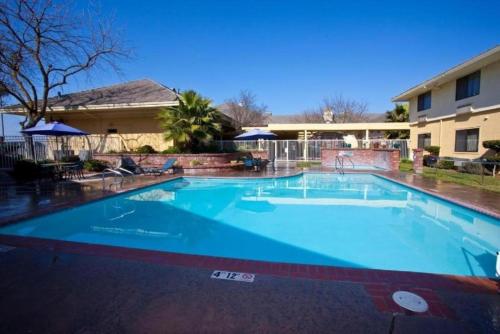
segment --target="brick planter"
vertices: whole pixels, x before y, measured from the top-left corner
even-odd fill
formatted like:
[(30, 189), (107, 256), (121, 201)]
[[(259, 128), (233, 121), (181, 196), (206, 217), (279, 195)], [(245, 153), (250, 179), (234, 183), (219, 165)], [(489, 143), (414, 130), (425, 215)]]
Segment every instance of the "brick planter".
[[(241, 164), (231, 164), (230, 162), (238, 159), (244, 153), (238, 152), (234, 153), (214, 153), (192, 154), (139, 154), (135, 153), (113, 154), (93, 154), (94, 159), (106, 161), (112, 166), (116, 166), (122, 156), (126, 156), (131, 158), (139, 165), (145, 167), (150, 167), (152, 166), (159, 167), (163, 165), (168, 158), (177, 158), (176, 166), (181, 169), (187, 174), (200, 174), (204, 172), (209, 172), (218, 171), (222, 169), (232, 169), (241, 167)], [(254, 157), (267, 158), (267, 151), (262, 152), (251, 152)], [(199, 164), (192, 166), (190, 161), (197, 161)]]
[(335, 164), (335, 157), (341, 152), (345, 152), (349, 151), (353, 154), (350, 158), (355, 165), (362, 165), (373, 166), (386, 169), (387, 170), (395, 171), (399, 170), (400, 156), (400, 151), (397, 149), (361, 149), (340, 148), (336, 149), (321, 149), (321, 161), (323, 166), (333, 167)]

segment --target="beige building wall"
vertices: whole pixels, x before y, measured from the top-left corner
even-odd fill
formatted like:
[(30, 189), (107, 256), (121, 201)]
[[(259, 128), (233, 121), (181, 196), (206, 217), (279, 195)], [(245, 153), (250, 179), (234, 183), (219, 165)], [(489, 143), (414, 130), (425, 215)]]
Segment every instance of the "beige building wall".
[[(72, 111), (53, 113), (49, 114), (49, 119), (56, 121), (61, 121), (69, 125), (85, 131), (91, 134), (92, 146), (100, 148), (99, 152), (106, 153), (107, 151), (132, 150), (143, 145), (150, 145), (158, 151), (164, 150), (173, 146), (173, 142), (164, 140), (157, 116), (160, 109), (128, 110), (107, 110), (87, 112), (81, 111)], [(117, 133), (115, 134), (108, 133), (108, 129), (116, 129)]]
[(479, 95), (455, 101), (456, 80), (452, 80), (438, 87), (431, 90), (431, 108), (423, 111), (417, 111), (417, 104), (418, 96), (414, 96), (409, 100), (410, 106), (410, 122), (416, 122), (419, 116), (425, 116), (429, 119), (430, 118), (440, 117), (455, 114), (458, 107), (466, 105), (470, 105), (475, 109), (489, 107), (495, 105), (500, 105), (500, 60), (491, 64), (481, 68), (480, 91)]
[[(500, 139), (500, 108), (491, 111), (476, 113), (434, 121), (427, 122), (421, 125), (411, 124), (410, 137), (412, 148), (417, 148), (418, 142), (418, 134), (431, 133), (431, 145), (440, 146), (440, 156), (445, 157), (452, 157), (470, 159), (478, 158), (484, 155), (487, 150), (482, 147), (482, 142), (486, 140), (493, 140)], [(479, 137), (478, 152), (455, 152), (455, 134), (457, 130), (471, 129), (472, 128), (479, 128)]]
[[(423, 111), (417, 111), (418, 95), (409, 99), (410, 107), (410, 136), (412, 148), (416, 148), (418, 144), (418, 134), (431, 133), (431, 145), (440, 146), (440, 156), (470, 159), (475, 159), (484, 155), (488, 151), (482, 147), (482, 142), (486, 140), (500, 140), (500, 61), (496, 61), (481, 68), (480, 91), (479, 95), (455, 101), (456, 89), (456, 80), (452, 80), (431, 90), (431, 108)], [(479, 137), (478, 152), (455, 152), (455, 146), (456, 130), (472, 129), (479, 128)], [(456, 116), (457, 108), (470, 105), (472, 112)], [(425, 116), (426, 121), (418, 122), (419, 117)]]

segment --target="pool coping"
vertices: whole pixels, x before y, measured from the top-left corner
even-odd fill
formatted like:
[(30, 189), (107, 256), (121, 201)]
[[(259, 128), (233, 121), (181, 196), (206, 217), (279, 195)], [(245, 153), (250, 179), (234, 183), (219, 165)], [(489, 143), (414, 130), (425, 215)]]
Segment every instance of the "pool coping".
[(462, 206), (476, 212), (498, 219), (500, 219), (500, 213), (490, 210), (484, 207), (473, 205), (473, 204), (458, 200), (458, 199), (451, 197), (438, 193), (413, 185), (402, 180), (396, 179), (386, 175), (375, 173), (371, 174), (375, 176), (400, 185), (426, 194), (440, 199), (451, 203), (457, 205)]

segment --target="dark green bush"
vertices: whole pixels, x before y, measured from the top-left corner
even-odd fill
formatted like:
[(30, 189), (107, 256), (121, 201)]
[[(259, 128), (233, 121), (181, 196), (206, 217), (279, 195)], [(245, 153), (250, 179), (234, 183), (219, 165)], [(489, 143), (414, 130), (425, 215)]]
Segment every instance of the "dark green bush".
[(84, 169), (88, 171), (99, 172), (103, 171), (104, 169), (108, 167), (106, 161), (98, 160), (89, 160), (84, 162)]
[(424, 166), (433, 167), (436, 165), (437, 161), (438, 160), (436, 156), (432, 155), (423, 155), (423, 162)]
[(40, 175), (41, 169), (39, 164), (32, 160), (19, 160), (15, 162), (13, 171), (13, 175), (16, 179), (23, 180), (30, 180), (38, 178)]
[(440, 148), (440, 146), (428, 146), (423, 149), (428, 152), (432, 155), (437, 156), (439, 156)]
[[(486, 157), (483, 159), (487, 162), (489, 162), (500, 163), (500, 154), (495, 154), (497, 155)], [(488, 164), (487, 163), (484, 165), (487, 170), (492, 172), (492, 174), (494, 170), (496, 174), (500, 169), (500, 165)]]
[(158, 152), (150, 145), (144, 145), (139, 147), (136, 150), (137, 153), (144, 154), (153, 154)]
[(66, 156), (61, 158), (61, 162), (79, 162), (80, 160), (79, 156), (75, 155), (70, 155), (72, 156)]
[(483, 141), (483, 143), (482, 143), (484, 148), (491, 149), (497, 152), (498, 154), (500, 151), (500, 140), (486, 140), (488, 141)]
[(500, 154), (497, 154), (493, 156), (485, 157), (484, 159), (489, 162), (500, 162)]
[(455, 168), (454, 163), (453, 161), (447, 160), (440, 160), (437, 165), (437, 168), (444, 169), (453, 169)]
[(174, 146), (162, 151), (161, 153), (164, 154), (177, 154), (181, 153), (181, 150), (177, 147)]
[(464, 162), (460, 168), (459, 169), (460, 173), (461, 172), (472, 174), (481, 175), (482, 173), (485, 175), (491, 175), (491, 172), (486, 168), (482, 168), (482, 167), (480, 163), (468, 162)]
[(321, 162), (317, 161), (300, 161), (296, 163), (296, 167), (299, 168), (308, 168), (321, 166)]

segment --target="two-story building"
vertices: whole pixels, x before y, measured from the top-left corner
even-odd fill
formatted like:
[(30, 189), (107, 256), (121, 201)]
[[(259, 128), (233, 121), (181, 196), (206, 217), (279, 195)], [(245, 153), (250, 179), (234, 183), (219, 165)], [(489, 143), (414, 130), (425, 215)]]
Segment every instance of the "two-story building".
[(500, 140), (500, 45), (485, 52), (430, 79), (425, 81), (393, 98), (392, 102), (409, 102), (410, 118), (410, 136), (412, 148), (423, 148), (431, 145), (440, 147), (440, 156), (467, 159), (474, 159), (482, 157), (487, 151), (482, 145), (483, 140)]

